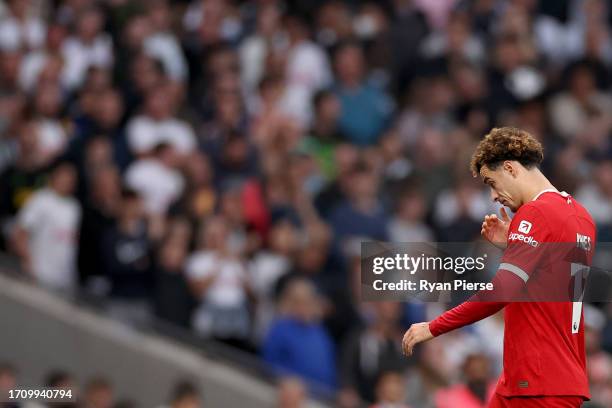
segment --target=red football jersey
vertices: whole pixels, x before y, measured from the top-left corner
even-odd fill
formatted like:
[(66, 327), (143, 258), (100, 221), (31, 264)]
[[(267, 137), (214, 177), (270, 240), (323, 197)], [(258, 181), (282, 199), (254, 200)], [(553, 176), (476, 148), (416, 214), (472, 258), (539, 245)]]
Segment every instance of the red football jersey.
[[(589, 397), (584, 338), (582, 302), (563, 302), (545, 301), (558, 299), (552, 291), (557, 290), (567, 290), (572, 274), (582, 270), (591, 263), (596, 231), (594, 223), (587, 211), (569, 195), (548, 190), (521, 207), (517, 212), (510, 225), (507, 246), (499, 268), (516, 273), (526, 282), (527, 292), (544, 300), (540, 302), (509, 303), (505, 308), (504, 369), (496, 391), (503, 396), (532, 395), (568, 395)], [(585, 250), (586, 257), (576, 257), (574, 264), (565, 257), (570, 245)]]
[[(580, 283), (584, 278), (579, 276), (590, 264), (595, 243), (595, 225), (587, 211), (569, 195), (553, 191), (543, 191), (532, 201), (520, 207), (511, 222), (508, 233), (508, 244), (501, 261), (498, 275), (511, 272), (513, 281), (523, 284), (522, 290), (528, 298), (544, 300), (536, 302), (467, 302), (445, 313), (430, 323), (430, 329), (435, 336), (478, 320), (496, 312), (505, 306), (504, 361), (503, 371), (495, 391), (502, 396), (578, 396), (590, 399), (586, 371), (582, 302), (567, 301), (545, 301), (549, 299), (572, 299), (568, 294), (570, 287), (575, 287), (574, 280)], [(567, 260), (572, 248), (576, 248), (584, 255)]]

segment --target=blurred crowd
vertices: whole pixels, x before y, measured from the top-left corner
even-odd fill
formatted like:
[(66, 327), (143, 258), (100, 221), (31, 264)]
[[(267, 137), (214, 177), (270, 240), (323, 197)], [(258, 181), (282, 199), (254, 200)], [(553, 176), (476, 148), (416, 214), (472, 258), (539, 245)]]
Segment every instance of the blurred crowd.
[[(2, 248), (19, 256), (25, 276), (52, 290), (104, 298), (109, 314), (139, 326), (161, 319), (260, 356), (279, 376), (290, 376), (280, 387), (290, 398), (312, 392), (331, 393), (340, 407), (357, 407), (364, 402), (405, 407), (482, 407), (500, 369), (504, 320), (499, 315), (424, 345), (412, 360), (401, 357), (400, 340), (408, 324), (434, 318), (446, 305), (359, 301), (361, 240), (466, 242), (478, 238), (483, 215), (498, 210), (483, 185), (468, 172), (469, 157), (480, 138), (494, 126), (516, 126), (528, 130), (545, 144), (544, 172), (559, 189), (569, 192), (586, 206), (597, 222), (599, 241), (612, 241), (612, 6), (606, 0), (293, 0), (5, 0), (0, 2), (0, 220)], [(612, 310), (607, 304), (587, 309), (587, 338), (593, 406), (612, 406)]]
[[(47, 403), (28, 402), (0, 403), (2, 408), (44, 408), (48, 407), (63, 408), (135, 408), (139, 406), (129, 399), (122, 399), (111, 380), (100, 375), (89, 378), (82, 386), (74, 374), (60, 369), (48, 372), (42, 383), (36, 388), (45, 387), (64, 390), (66, 402), (58, 401)], [(167, 402), (163, 402), (155, 408), (203, 408), (203, 397), (194, 384), (188, 381), (179, 381), (173, 388)], [(4, 397), (10, 390), (21, 389), (33, 389), (21, 383), (19, 369), (8, 362), (0, 362), (0, 391)]]

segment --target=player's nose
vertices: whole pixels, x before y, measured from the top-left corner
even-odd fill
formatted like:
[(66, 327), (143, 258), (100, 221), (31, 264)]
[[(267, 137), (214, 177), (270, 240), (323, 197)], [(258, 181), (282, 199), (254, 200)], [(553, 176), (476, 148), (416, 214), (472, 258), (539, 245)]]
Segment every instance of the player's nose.
[(492, 201), (495, 202), (499, 199), (499, 196), (496, 191), (492, 188), (491, 188), (490, 192), (490, 196)]

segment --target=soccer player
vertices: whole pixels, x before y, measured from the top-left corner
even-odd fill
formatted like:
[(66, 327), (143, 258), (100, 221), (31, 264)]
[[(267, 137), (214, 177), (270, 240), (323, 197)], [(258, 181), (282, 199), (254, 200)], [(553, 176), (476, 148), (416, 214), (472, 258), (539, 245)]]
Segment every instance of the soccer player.
[[(595, 241), (595, 226), (589, 214), (573, 197), (556, 189), (542, 173), (538, 167), (544, 157), (541, 144), (525, 130), (505, 127), (493, 129), (479, 144), (472, 158), (471, 167), (474, 176), (480, 175), (485, 183), (490, 186), (492, 199), (511, 209), (516, 214), (511, 221), (502, 207), (500, 218), (495, 215), (486, 216), (482, 225), (481, 234), (492, 243), (505, 251), (493, 281), (495, 288), (507, 296), (529, 293), (543, 296), (542, 289), (555, 286), (556, 282), (569, 283), (572, 274), (590, 265)], [(489, 408), (521, 407), (573, 408), (581, 406), (583, 401), (590, 398), (587, 379), (582, 304), (569, 297), (563, 301), (513, 302), (505, 297), (501, 300), (483, 302), (468, 301), (444, 313), (432, 321), (412, 325), (403, 337), (403, 351), (410, 356), (416, 344), (490, 316), (504, 308), (505, 325), (503, 363), (503, 370), (494, 395), (489, 403)], [(584, 256), (578, 260), (579, 265), (567, 262), (551, 264), (544, 243), (561, 243), (583, 252)]]

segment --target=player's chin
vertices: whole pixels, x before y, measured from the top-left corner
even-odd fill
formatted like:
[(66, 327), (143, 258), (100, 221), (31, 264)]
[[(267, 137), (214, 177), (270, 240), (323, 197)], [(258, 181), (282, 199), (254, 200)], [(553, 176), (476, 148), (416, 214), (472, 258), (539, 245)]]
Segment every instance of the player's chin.
[(517, 208), (517, 206), (512, 202), (508, 200), (502, 200), (500, 203), (505, 207), (509, 209), (513, 212), (516, 212)]

